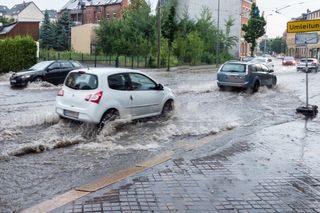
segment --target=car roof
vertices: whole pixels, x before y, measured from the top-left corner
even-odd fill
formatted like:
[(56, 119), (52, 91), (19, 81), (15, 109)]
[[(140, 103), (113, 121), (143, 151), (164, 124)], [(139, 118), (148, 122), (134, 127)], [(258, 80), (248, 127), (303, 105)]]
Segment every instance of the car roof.
[(82, 71), (91, 74), (96, 74), (101, 75), (105, 74), (110, 75), (121, 73), (129, 73), (131, 72), (143, 74), (145, 75), (146, 74), (139, 70), (138, 70), (122, 68), (106, 67), (102, 67), (104, 68), (83, 68), (77, 69), (70, 72), (77, 72)]
[(227, 64), (241, 64), (245, 65), (250, 64), (254, 64), (250, 61), (228, 61), (224, 63)]

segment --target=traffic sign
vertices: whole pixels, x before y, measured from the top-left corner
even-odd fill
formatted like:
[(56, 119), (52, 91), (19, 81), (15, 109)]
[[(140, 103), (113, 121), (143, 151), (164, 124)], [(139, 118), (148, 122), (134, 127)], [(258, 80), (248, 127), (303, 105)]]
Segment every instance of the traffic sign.
[(320, 31), (320, 19), (316, 19), (318, 20), (310, 20), (296, 21), (288, 22), (287, 25), (287, 32), (290, 33), (308, 32)]
[(304, 44), (316, 44), (318, 43), (318, 39), (319, 37), (318, 33), (297, 33), (295, 36), (295, 44), (301, 45)]

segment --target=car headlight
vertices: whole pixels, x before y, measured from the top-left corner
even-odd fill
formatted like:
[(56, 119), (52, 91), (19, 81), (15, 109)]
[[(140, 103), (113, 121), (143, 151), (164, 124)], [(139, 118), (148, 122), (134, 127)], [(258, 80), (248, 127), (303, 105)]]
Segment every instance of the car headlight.
[(23, 79), (30, 78), (30, 75), (22, 75), (21, 78)]

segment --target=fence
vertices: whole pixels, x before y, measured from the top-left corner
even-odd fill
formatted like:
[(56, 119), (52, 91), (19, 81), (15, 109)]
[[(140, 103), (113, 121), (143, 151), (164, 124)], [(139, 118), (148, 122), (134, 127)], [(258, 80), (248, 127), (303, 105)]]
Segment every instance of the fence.
[(85, 54), (82, 53), (66, 52), (41, 51), (39, 56), (39, 60), (75, 60), (80, 62), (84, 65), (97, 67), (106, 66), (120, 67), (141, 68), (154, 68), (154, 60), (151, 56), (147, 57), (137, 56), (116, 56)]

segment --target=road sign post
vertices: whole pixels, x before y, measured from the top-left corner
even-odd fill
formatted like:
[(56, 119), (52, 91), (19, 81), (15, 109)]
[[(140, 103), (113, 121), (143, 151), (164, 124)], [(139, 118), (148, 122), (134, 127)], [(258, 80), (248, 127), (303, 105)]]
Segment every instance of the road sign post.
[(298, 107), (296, 110), (297, 113), (301, 113), (307, 117), (314, 117), (317, 115), (318, 111), (318, 106), (314, 105), (309, 105), (309, 88), (308, 67), (308, 44), (317, 44), (319, 40), (319, 36), (318, 33), (305, 33), (307, 32), (320, 31), (320, 19), (318, 20), (299, 21), (289, 22), (287, 24), (287, 32), (290, 33), (297, 33), (295, 39), (295, 43), (300, 45), (304, 44), (305, 46), (305, 53), (306, 71), (305, 69), (306, 75), (306, 105), (302, 107)]

